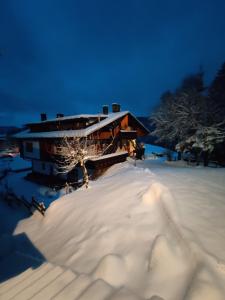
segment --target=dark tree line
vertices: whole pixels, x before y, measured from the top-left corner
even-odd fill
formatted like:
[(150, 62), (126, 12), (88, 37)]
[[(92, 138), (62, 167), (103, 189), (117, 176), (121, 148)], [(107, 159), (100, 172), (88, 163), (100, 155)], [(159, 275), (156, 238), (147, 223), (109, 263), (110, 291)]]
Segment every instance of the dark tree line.
[(153, 113), (150, 117), (151, 124), (154, 125), (155, 129), (152, 134), (157, 137), (158, 142), (171, 149), (175, 149), (181, 153), (187, 150), (203, 158), (206, 166), (210, 157), (224, 164), (225, 162), (225, 63), (224, 63), (209, 87), (205, 87), (203, 77), (203, 72), (201, 71), (196, 74), (188, 76), (183, 80), (179, 88), (175, 92), (167, 91), (161, 95), (160, 102)]

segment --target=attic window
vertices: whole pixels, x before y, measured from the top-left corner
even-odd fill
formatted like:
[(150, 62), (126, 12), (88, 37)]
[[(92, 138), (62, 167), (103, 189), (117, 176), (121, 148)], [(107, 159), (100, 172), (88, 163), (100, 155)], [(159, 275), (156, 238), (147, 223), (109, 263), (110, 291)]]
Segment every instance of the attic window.
[(31, 142), (26, 142), (25, 146), (26, 152), (28, 152), (32, 153), (33, 151), (33, 143)]

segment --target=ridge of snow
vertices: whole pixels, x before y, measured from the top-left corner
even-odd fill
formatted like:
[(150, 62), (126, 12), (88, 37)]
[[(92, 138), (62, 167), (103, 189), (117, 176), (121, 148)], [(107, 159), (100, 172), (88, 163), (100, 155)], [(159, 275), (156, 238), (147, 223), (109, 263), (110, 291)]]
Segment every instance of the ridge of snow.
[[(15, 233), (26, 232), (34, 244), (49, 261), (69, 267), (77, 273), (84, 273), (94, 280), (101, 280), (116, 290), (115, 299), (124, 299), (119, 296), (124, 295), (125, 299), (154, 299), (161, 298), (166, 300), (183, 299), (194, 300), (199, 299), (210, 300), (214, 299), (223, 300), (225, 292), (225, 260), (224, 251), (225, 243), (223, 238), (224, 232), (225, 196), (225, 172), (221, 169), (214, 170), (182, 168), (173, 168), (164, 164), (164, 167), (155, 165), (152, 160), (141, 162), (137, 161), (137, 168), (129, 162), (116, 165), (109, 169), (99, 181), (91, 182), (89, 190), (82, 188), (53, 202), (47, 211), (46, 216), (38, 221), (35, 216), (21, 222), (16, 229)], [(93, 288), (93, 299), (98, 299), (99, 290)], [(214, 188), (219, 194), (215, 195)], [(185, 175), (189, 173), (189, 180)], [(90, 296), (89, 292), (83, 294)], [(106, 292), (111, 289), (106, 287)], [(35, 220), (36, 226), (32, 225)]]
[(120, 151), (122, 152), (117, 152), (109, 154), (98, 156), (100, 157), (95, 157), (89, 159), (92, 161), (102, 160), (104, 159), (118, 156), (126, 154), (128, 154), (128, 152), (126, 151)]
[[(33, 281), (24, 275), (28, 281), (21, 284), (12, 288), (7, 297), (15, 295), (17, 291), (21, 291), (17, 299), (26, 299), (35, 294), (47, 300), (57, 292), (56, 299), (90, 299), (101, 300), (123, 299), (206, 300), (223, 300), (225, 293), (225, 241), (224, 237), (225, 219), (225, 169), (183, 167), (175, 164), (165, 164), (160, 159), (140, 161), (136, 161), (136, 168), (132, 159), (127, 162), (112, 166), (104, 175), (96, 181), (91, 181), (88, 189), (82, 188), (60, 198), (52, 203), (48, 209), (44, 218), (36, 215), (19, 222), (13, 234), (25, 233), (31, 242), (52, 266), (51, 270), (57, 266), (57, 274), (53, 271), (46, 277), (36, 284), (27, 286), (28, 282)], [(63, 290), (59, 290), (58, 283), (67, 284)], [(78, 275), (75, 279), (69, 271), (63, 275), (69, 269)], [(2, 210), (1, 216), (10, 219)], [(18, 184), (20, 190), (22, 185)], [(151, 147), (150, 151), (155, 150)]]

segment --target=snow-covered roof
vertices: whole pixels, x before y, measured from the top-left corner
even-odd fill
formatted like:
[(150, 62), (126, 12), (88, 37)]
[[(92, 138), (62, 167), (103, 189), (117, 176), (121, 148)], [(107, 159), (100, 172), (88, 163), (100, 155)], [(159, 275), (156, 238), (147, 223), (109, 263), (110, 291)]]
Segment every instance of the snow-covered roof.
[(125, 133), (130, 132), (128, 133), (136, 132), (136, 130), (122, 130), (121, 128), (120, 132), (124, 132)]
[(52, 119), (48, 119), (44, 121), (41, 121), (27, 124), (27, 125), (36, 124), (40, 124), (53, 122), (69, 120), (78, 119), (82, 119), (82, 118), (86, 119), (95, 118), (104, 118), (108, 116), (104, 114), (80, 114), (78, 115), (73, 115), (61, 117), (54, 118)]
[(148, 129), (132, 114), (128, 111), (124, 111), (122, 112), (112, 113), (108, 115), (104, 115), (105, 119), (102, 120), (98, 123), (83, 129), (71, 130), (50, 131), (48, 132), (31, 132), (28, 130), (19, 133), (14, 135), (14, 137), (22, 139), (37, 138), (53, 138), (74, 137), (85, 137), (102, 128), (106, 126), (116, 120), (128, 114), (132, 115), (142, 127), (144, 127), (148, 133)]
[(109, 154), (103, 155), (96, 157), (90, 159), (90, 161), (96, 161), (105, 159), (113, 157), (116, 157), (122, 155), (128, 155), (128, 152), (126, 151), (120, 151), (122, 152), (117, 152)]

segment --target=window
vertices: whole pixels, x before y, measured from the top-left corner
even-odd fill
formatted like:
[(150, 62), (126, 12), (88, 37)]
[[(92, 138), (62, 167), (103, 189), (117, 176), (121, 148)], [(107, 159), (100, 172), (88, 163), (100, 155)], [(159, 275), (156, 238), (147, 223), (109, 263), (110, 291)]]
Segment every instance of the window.
[(26, 142), (25, 146), (26, 152), (31, 152), (32, 154), (33, 150), (33, 143), (31, 142)]

